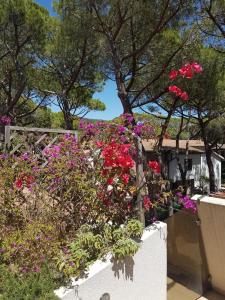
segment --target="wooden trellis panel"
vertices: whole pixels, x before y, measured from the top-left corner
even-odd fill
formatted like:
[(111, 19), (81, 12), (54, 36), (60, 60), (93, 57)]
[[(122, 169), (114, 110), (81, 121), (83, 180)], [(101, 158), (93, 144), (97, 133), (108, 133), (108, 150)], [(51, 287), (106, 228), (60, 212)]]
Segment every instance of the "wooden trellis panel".
[(44, 149), (53, 145), (59, 140), (60, 135), (64, 135), (68, 133), (77, 137), (77, 131), (69, 130), (58, 129), (40, 128), (34, 128), (15, 126), (5, 126), (4, 150), (10, 154), (15, 154), (28, 152), (36, 154), (44, 163), (46, 160), (43, 154), (42, 155)]

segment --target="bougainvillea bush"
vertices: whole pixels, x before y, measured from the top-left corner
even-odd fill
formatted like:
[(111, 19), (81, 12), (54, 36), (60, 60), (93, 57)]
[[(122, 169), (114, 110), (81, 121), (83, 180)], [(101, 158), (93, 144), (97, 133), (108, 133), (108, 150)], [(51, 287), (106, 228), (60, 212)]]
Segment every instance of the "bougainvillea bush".
[[(109, 252), (119, 258), (134, 254), (138, 248), (138, 244), (133, 238), (140, 238), (144, 227), (136, 220), (137, 214), (136, 202), (137, 198), (136, 173), (135, 166), (137, 157), (135, 141), (139, 137), (150, 138), (154, 137), (154, 129), (147, 123), (132, 124), (132, 116), (123, 115), (119, 124), (103, 123), (94, 124), (80, 123), (79, 138), (69, 135), (62, 136), (57, 144), (43, 149), (42, 156), (31, 153), (24, 153), (11, 156), (1, 153), (0, 162), (0, 188), (2, 192), (0, 196), (0, 263), (4, 268), (16, 276), (28, 277), (30, 273), (39, 274), (47, 264), (52, 272), (54, 280), (61, 284), (63, 277), (76, 276), (82, 276), (91, 262), (98, 258), (102, 258)], [(143, 206), (147, 213), (157, 204), (152, 203), (149, 197), (146, 182), (146, 194)], [(146, 164), (146, 172), (153, 174), (156, 170)]]
[[(123, 115), (117, 124), (100, 122), (96, 124), (80, 123), (79, 137), (69, 135), (62, 136), (57, 144), (44, 148), (42, 152), (42, 158), (36, 154), (26, 153), (10, 156), (2, 154), (0, 158), (0, 188), (2, 192), (0, 198), (0, 263), (17, 275), (26, 276), (30, 273), (39, 273), (47, 262), (59, 283), (63, 276), (73, 275), (78, 277), (84, 274), (89, 264), (98, 258), (102, 258), (109, 252), (120, 258), (133, 254), (138, 250), (138, 245), (132, 238), (141, 236), (143, 227), (137, 220), (137, 198), (138, 188), (136, 184), (136, 171), (135, 167), (137, 160), (136, 142), (138, 138), (155, 138), (154, 128), (148, 123), (133, 124), (133, 117), (129, 115)], [(158, 189), (153, 198), (152, 193), (152, 182), (162, 186), (163, 181), (160, 177), (160, 164), (156, 161), (147, 162), (143, 159), (145, 182), (143, 201), (143, 206), (148, 222), (153, 222), (157, 217), (157, 207), (168, 204), (170, 195), (165, 196), (162, 190)]]

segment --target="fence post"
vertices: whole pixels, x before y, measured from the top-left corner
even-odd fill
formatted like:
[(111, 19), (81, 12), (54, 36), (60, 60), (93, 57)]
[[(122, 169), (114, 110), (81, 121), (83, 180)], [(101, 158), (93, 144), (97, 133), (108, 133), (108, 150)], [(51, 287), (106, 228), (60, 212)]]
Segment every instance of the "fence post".
[(4, 146), (4, 150), (5, 152), (9, 151), (10, 147), (10, 126), (5, 126), (5, 135)]

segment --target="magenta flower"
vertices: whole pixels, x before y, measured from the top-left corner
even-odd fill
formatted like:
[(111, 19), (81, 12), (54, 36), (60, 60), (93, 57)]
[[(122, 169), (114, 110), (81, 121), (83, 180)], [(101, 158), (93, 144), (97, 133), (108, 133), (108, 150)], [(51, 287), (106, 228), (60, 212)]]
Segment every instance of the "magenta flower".
[(10, 125), (11, 123), (11, 118), (8, 116), (5, 115), (0, 118), (0, 122), (4, 125)]

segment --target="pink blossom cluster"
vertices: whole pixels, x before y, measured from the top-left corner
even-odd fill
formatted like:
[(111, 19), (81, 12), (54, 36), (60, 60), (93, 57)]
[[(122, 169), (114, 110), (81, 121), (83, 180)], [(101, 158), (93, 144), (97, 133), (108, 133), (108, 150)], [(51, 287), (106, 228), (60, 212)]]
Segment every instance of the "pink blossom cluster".
[(4, 125), (6, 125), (6, 126), (11, 124), (11, 118), (8, 116), (5, 115), (0, 118), (0, 122)]
[(182, 91), (180, 88), (175, 85), (171, 86), (169, 86), (169, 91), (173, 93), (177, 96), (180, 97), (183, 101), (187, 101), (189, 98), (189, 97), (187, 93), (187, 92)]
[[(201, 73), (203, 70), (202, 66), (195, 62), (194, 63), (190, 63), (186, 64), (178, 70), (171, 70), (171, 72), (169, 74), (169, 79), (172, 81), (176, 79), (179, 75), (184, 78), (191, 79), (192, 79), (195, 73)], [(177, 96), (181, 98), (183, 101), (187, 101), (189, 98), (188, 94), (184, 91), (175, 85), (173, 85), (168, 87), (169, 92), (173, 93)]]
[(195, 73), (201, 73), (203, 70), (202, 66), (199, 64), (195, 62), (193, 63), (188, 63), (186, 64), (178, 70), (172, 70), (169, 75), (169, 79), (171, 80), (175, 80), (179, 75), (183, 77), (183, 78), (192, 79)]
[(191, 199), (190, 198), (188, 195), (183, 195), (179, 192), (175, 195), (177, 195), (179, 202), (180, 203), (182, 204), (184, 208), (193, 212), (194, 213), (198, 212), (197, 211), (197, 206), (195, 202)]

